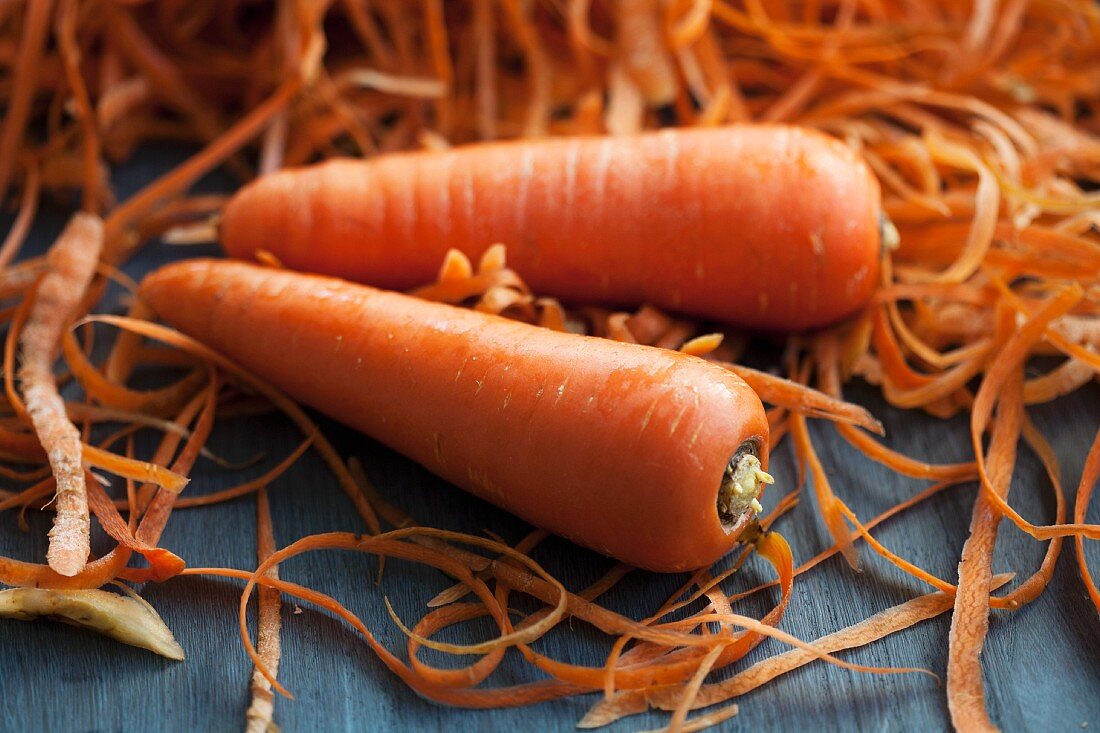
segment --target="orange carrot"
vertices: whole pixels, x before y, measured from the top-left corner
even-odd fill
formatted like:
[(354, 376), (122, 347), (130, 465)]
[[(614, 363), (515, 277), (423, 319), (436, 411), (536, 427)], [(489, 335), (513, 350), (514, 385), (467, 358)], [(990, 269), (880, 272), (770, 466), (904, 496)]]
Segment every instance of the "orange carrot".
[(449, 248), (476, 258), (495, 242), (506, 242), (515, 269), (536, 292), (569, 300), (620, 305), (648, 304), (762, 330), (791, 331), (824, 325), (851, 314), (869, 299), (879, 279), (880, 197), (877, 181), (853, 152), (833, 139), (806, 129), (777, 126), (736, 126), (723, 128), (669, 131), (614, 138), (586, 138), (498, 144), (382, 157), (367, 161), (332, 161), (316, 167), (266, 176), (242, 190), (225, 208), (221, 224), (222, 244), (231, 255), (247, 259), (263, 248), (291, 268), (340, 276), (385, 288), (407, 289), (432, 279)]
[(369, 434), (419, 462), (446, 479), (542, 527), (632, 564), (664, 572), (706, 566), (728, 551), (759, 507), (755, 499), (766, 480), (768, 425), (759, 399), (740, 378), (701, 359), (665, 350), (553, 332), (506, 319), (333, 280), (238, 263), (198, 260), (168, 266), (146, 278), (140, 294), (163, 318), (293, 396)]
[(46, 38), (49, 30), (49, 21), (53, 4), (51, 0), (28, 4), (20, 37), (19, 53), (12, 76), (13, 82), (12, 92), (7, 102), (3, 125), (0, 129), (0, 200), (6, 197), (9, 182), (18, 157), (17, 152), (26, 131), (26, 127), (33, 103), (36, 83)]
[[(991, 731), (996, 729), (989, 718), (985, 703), (985, 693), (979, 656), (989, 628), (989, 597), (992, 573), (992, 558), (1001, 516), (984, 491), (975, 503), (971, 523), (971, 533), (964, 545), (959, 565), (959, 580), (949, 636), (947, 675), (948, 706), (952, 722), (957, 729), (967, 731)], [(983, 470), (983, 481), (990, 481), (992, 490), (1000, 499), (1008, 492), (1012, 468), (1016, 458), (1016, 443), (1020, 432), (1023, 408), (1021, 369), (1012, 373), (1004, 386), (1003, 395), (998, 401), (997, 417), (988, 449), (990, 480)]]
[[(48, 566), (18, 561), (0, 557), (0, 581), (6, 585), (51, 588), (98, 588), (123, 574), (132, 552), (126, 545), (119, 545), (106, 555), (86, 565), (82, 571), (73, 576), (60, 575)], [(205, 395), (199, 395), (181, 410), (175, 421), (186, 425), (200, 413), (199, 419), (185, 448), (172, 465), (173, 470), (185, 473), (189, 471), (193, 460), (198, 453), (198, 446), (207, 440), (217, 400), (212, 399), (218, 385), (212, 384)], [(169, 491), (164, 493), (164, 500), (142, 518), (135, 538), (147, 546), (155, 546), (170, 514), (176, 495)], [(154, 463), (167, 463), (177, 447), (178, 435), (167, 433), (154, 456)], [(132, 569), (137, 573), (149, 573), (145, 580), (162, 575), (143, 569)]]
[[(280, 631), (281, 625), (280, 611), (281, 607), (280, 594), (272, 588), (262, 586), (259, 591), (258, 651), (269, 673), (273, 675), (277, 673), (281, 649)], [(270, 683), (259, 670), (254, 670), (251, 681), (252, 701), (246, 713), (246, 733), (262, 733), (277, 728), (273, 721), (274, 701)], [(262, 563), (275, 552), (277, 546), (272, 525), (270, 509), (266, 489), (261, 489), (257, 496), (257, 546), (258, 562)], [(278, 579), (278, 570), (276, 566), (267, 571), (267, 576)]]
[[(1082, 474), (1074, 509), (1074, 521), (1079, 524), (1085, 522), (1085, 516), (1091, 496), (1100, 475), (1100, 431), (1098, 431), (1088, 455)], [(1084, 536), (1078, 535), (1075, 539), (1078, 568), (1089, 595), (1098, 612), (1100, 612), (1100, 592), (1089, 571), (1084, 550)]]
[(99, 520), (105, 532), (122, 546), (142, 554), (150, 564), (151, 578), (157, 580), (165, 580), (178, 574), (185, 566), (183, 560), (170, 551), (155, 547), (138, 538), (121, 517), (111, 500), (93, 476), (87, 476), (88, 500), (91, 510)]
[[(934, 592), (889, 608), (857, 623), (817, 639), (812, 644), (820, 650), (830, 653), (863, 646), (937, 616), (951, 609), (953, 597), (942, 592)], [(761, 661), (725, 680), (702, 686), (692, 705), (693, 709), (715, 705), (747, 693), (784, 674), (814, 661), (817, 657), (801, 649), (793, 649)], [(608, 724), (625, 716), (644, 712), (650, 707), (673, 710), (681, 691), (678, 687), (670, 686), (651, 690), (630, 690), (602, 700), (592, 708), (578, 727), (585, 728)], [(1011, 580), (1011, 574), (994, 576), (992, 586), (996, 588)]]
[(202, 369), (196, 368), (185, 378), (170, 386), (150, 391), (136, 391), (110, 381), (99, 372), (80, 348), (72, 332), (66, 332), (62, 338), (62, 349), (73, 375), (87, 393), (104, 405), (110, 407), (143, 412), (156, 415), (172, 415), (202, 386), (206, 376)]

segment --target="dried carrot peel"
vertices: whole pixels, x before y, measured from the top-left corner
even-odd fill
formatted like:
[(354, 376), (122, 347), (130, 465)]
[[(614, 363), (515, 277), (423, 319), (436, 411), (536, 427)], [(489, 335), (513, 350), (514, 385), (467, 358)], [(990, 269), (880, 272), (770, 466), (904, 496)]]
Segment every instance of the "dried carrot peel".
[(84, 568), (89, 554), (89, 513), (81, 457), (80, 435), (67, 416), (53, 376), (52, 365), (54, 351), (76, 307), (90, 283), (103, 243), (103, 226), (101, 220), (93, 215), (76, 214), (47, 255), (47, 271), (35, 292), (35, 300), (20, 338), (21, 365), (20, 382), (28, 412), (56, 479), (57, 512), (50, 535), (50, 545), (47, 555), (51, 568), (64, 576), (74, 576)]

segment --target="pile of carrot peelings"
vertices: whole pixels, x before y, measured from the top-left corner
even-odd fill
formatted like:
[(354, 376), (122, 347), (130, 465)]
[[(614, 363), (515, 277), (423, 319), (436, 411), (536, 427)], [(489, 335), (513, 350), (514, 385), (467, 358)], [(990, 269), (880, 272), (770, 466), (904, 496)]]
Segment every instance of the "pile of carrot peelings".
[[(1050, 580), (1064, 541), (1071, 538), (1084, 589), (1100, 612), (1100, 596), (1087, 564), (1087, 548), (1100, 532), (1086, 517), (1100, 470), (1100, 431), (1087, 457), (1070, 511), (1055, 453), (1029, 417), (1029, 408), (1089, 388), (1100, 368), (1100, 8), (1092, 1), (973, 3), (746, 0), (498, 0), (421, 0), (114, 2), (110, 0), (47, 0), (0, 4), (0, 99), (0, 194), (16, 213), (0, 247), (0, 318), (6, 329), (0, 455), (0, 509), (54, 513), (45, 563), (0, 559), (0, 615), (124, 619), (122, 640), (177, 655), (170, 632), (141, 599), (102, 590), (108, 583), (163, 581), (181, 573), (221, 574), (248, 582), (241, 603), (242, 635), (255, 662), (248, 730), (270, 726), (279, 654), (278, 598), (288, 595), (335, 613), (354, 627), (393, 672), (427, 698), (465, 707), (520, 705), (587, 692), (601, 695), (581, 724), (591, 728), (652, 707), (671, 710), (670, 729), (698, 730), (737, 714), (732, 699), (806, 662), (885, 637), (935, 615), (951, 612), (946, 687), (952, 723), (962, 730), (990, 729), (979, 658), (992, 608), (1014, 610), (1037, 598)], [(355, 465), (347, 465), (301, 408), (215, 353), (149, 321), (149, 311), (127, 294), (128, 317), (88, 315), (116, 308), (108, 284), (134, 289), (118, 268), (155, 237), (183, 246), (213, 238), (224, 195), (190, 194), (192, 183), (219, 167), (243, 183), (256, 175), (337, 155), (360, 156), (524, 136), (626, 133), (659, 126), (749, 122), (794, 122), (837, 135), (860, 153), (883, 185), (888, 250), (879, 293), (863, 312), (829, 331), (789, 340), (773, 372), (742, 366), (749, 338), (643, 308), (631, 314), (563, 305), (530, 292), (495, 248), (476, 266), (455, 253), (417, 294), (566, 330), (687, 351), (719, 363), (743, 377), (769, 406), (773, 449), (788, 439), (812, 485), (810, 506), (833, 541), (800, 567), (770, 525), (801, 504), (798, 490), (783, 496), (732, 566), (695, 573), (667, 603), (640, 618), (624, 618), (597, 603), (629, 569), (619, 567), (588, 588), (568, 591), (530, 558), (540, 533), (514, 545), (426, 528), (378, 494)], [(456, 580), (410, 628), (405, 661), (379, 644), (360, 620), (334, 599), (280, 578), (276, 566), (290, 556), (321, 549), (353, 550), (430, 565)], [(808, 644), (777, 630), (796, 576), (838, 554), (857, 567), (859, 542), (931, 587), (928, 593)], [(371, 533), (318, 535), (278, 550), (266, 490), (308, 449), (319, 451)], [(876, 540), (874, 527), (939, 492), (971, 481), (980, 485), (957, 577), (936, 578)], [(234, 467), (206, 447), (216, 420), (279, 409), (303, 432), (302, 444), (255, 478), (215, 494), (180, 494), (197, 459)], [(172, 512), (256, 495), (258, 569), (185, 569), (184, 559), (158, 544)], [(900, 454), (875, 438), (882, 428), (866, 410), (843, 400), (843, 387), (856, 378), (877, 386), (889, 404), (941, 418), (969, 415), (972, 460), (935, 466)], [(930, 485), (879, 516), (865, 519), (833, 488), (806, 426), (809, 419), (825, 419), (865, 458)], [(580, 619), (615, 639), (605, 666), (589, 669), (546, 658), (534, 642), (568, 618)], [(144, 143), (190, 143), (199, 152), (123, 201), (114, 194), (112, 172)], [(999, 526), (1005, 519), (1048, 547), (1040, 567), (1004, 594), (991, 566)], [(1043, 462), (1057, 506), (1051, 523), (1019, 515), (1010, 491), (1021, 441)], [(19, 256), (46, 198), (80, 209), (45, 256)], [(510, 649), (546, 675), (545, 681), (511, 688), (480, 687)], [(493, 619), (499, 637), (463, 646), (433, 641), (442, 629), (478, 616)], [(752, 551), (776, 568), (777, 581), (732, 593), (728, 582)], [(780, 590), (774, 609), (759, 621), (735, 613), (733, 603), (775, 585)], [(479, 656), (468, 668), (438, 670), (417, 658), (421, 648)], [(767, 636), (796, 648), (722, 675)], [(153, 391), (131, 386), (144, 369), (174, 368), (177, 380)], [(252, 646), (242, 613), (259, 586), (259, 647)], [(97, 558), (89, 551), (92, 520), (118, 545)], [(515, 621), (508, 598), (527, 595), (543, 607)], [(139, 430), (159, 436), (150, 456), (134, 456)]]

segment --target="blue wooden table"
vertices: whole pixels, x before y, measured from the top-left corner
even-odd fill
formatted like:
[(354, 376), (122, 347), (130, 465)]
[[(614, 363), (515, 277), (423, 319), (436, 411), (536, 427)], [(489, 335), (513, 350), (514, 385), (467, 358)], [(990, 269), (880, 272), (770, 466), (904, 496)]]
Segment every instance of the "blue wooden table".
[[(157, 608), (187, 653), (187, 662), (174, 662), (53, 622), (0, 622), (0, 731), (241, 731), (252, 668), (239, 643), (235, 621), (240, 584), (188, 577), (145, 587), (141, 593)], [(283, 664), (279, 677), (297, 698), (276, 703), (276, 721), (284, 731), (433, 730), (521, 731), (570, 729), (597, 698), (593, 695), (521, 709), (482, 712), (447, 709), (422, 700), (387, 671), (349, 627), (315, 609), (286, 603), (283, 614)], [(1087, 599), (1067, 545), (1048, 591), (1034, 603), (1014, 613), (995, 612), (982, 660), (992, 717), (1006, 730), (1071, 731), (1100, 726), (1100, 622)], [(869, 676), (814, 663), (740, 699), (741, 713), (723, 726), (729, 730), (937, 731), (949, 728), (943, 688), (925, 675)], [(371, 555), (324, 553), (297, 558), (280, 569), (283, 577), (334, 595), (358, 613), (390, 649), (403, 650), (404, 638), (385, 613), (384, 595), (407, 621), (423, 616), (425, 602), (451, 583), (438, 572), (391, 561), (379, 585)], [(428, 525), (476, 533), (489, 529), (514, 542), (530, 527), (433, 477), (421, 468), (349, 430), (321, 421), (343, 455), (359, 457), (384, 496)], [(929, 590), (864, 550), (864, 570), (857, 574), (836, 558), (799, 579), (783, 629), (809, 640)], [(939, 576), (953, 579), (976, 491), (972, 485), (950, 490), (881, 526), (876, 535), (891, 548)], [(321, 461), (310, 452), (270, 489), (274, 524), (280, 546), (312, 532), (365, 529)], [(254, 567), (255, 498), (248, 497), (220, 506), (176, 512), (162, 542), (194, 566)], [(260, 465), (233, 474), (201, 460), (187, 492), (211, 492), (258, 474), (292, 450), (301, 438), (281, 416), (227, 420), (216, 427), (212, 448), (231, 460), (246, 459), (262, 449), (268, 456)], [(836, 490), (865, 519), (924, 487), (869, 462), (840, 440), (828, 425), (814, 424), (813, 435)], [(967, 460), (970, 452), (964, 419), (945, 422), (888, 407), (870, 386), (852, 385), (847, 395), (870, 408), (888, 427), (888, 445), (932, 462)], [(1100, 416), (1100, 389), (1094, 384), (1072, 396), (1029, 412), (1053, 442), (1071, 495)], [(949, 616), (945, 615), (843, 657), (857, 663), (924, 667), (944, 676)], [(611, 607), (639, 618), (654, 610), (685, 578), (637, 572), (628, 576), (607, 600)], [(570, 588), (579, 588), (610, 567), (610, 560), (551, 539), (534, 556)], [(537, 645), (543, 653), (575, 663), (601, 664), (611, 642), (583, 624), (564, 624)], [(1015, 506), (1036, 521), (1052, 521), (1054, 501), (1038, 461), (1024, 449), (1012, 489)], [(50, 517), (30, 512), (30, 533), (20, 532), (14, 513), (0, 514), (0, 552), (20, 559), (43, 560)], [(1037, 567), (1045, 548), (1005, 523), (998, 545), (994, 572), (1015, 571), (1024, 578)], [(830, 544), (807, 496), (780, 528), (800, 561)], [(146, 150), (135, 163), (114, 174), (120, 199), (182, 156), (179, 150)], [(212, 248), (153, 245), (126, 268), (134, 277), (169, 259), (215, 252)], [(789, 444), (772, 458), (777, 484), (763, 503), (769, 508), (797, 479)], [(66, 210), (46, 207), (36, 228), (31, 251), (41, 251), (63, 225)], [(503, 685), (537, 678), (523, 663), (513, 657), (489, 681)], [(731, 592), (769, 578), (767, 568), (752, 562), (725, 586)], [(660, 727), (668, 716), (651, 713), (621, 721), (607, 730), (622, 731)], [(493, 629), (473, 622), (440, 637), (455, 640), (491, 636)], [(765, 593), (743, 603), (744, 613), (761, 614), (775, 598)], [(768, 641), (751, 654), (746, 664), (774, 654), (782, 647)], [(203, 182), (206, 190), (223, 190), (230, 182), (216, 178)], [(1093, 567), (1100, 570), (1100, 545), (1088, 549)], [(110, 545), (101, 535), (94, 544), (101, 553)], [(1088, 520), (1100, 523), (1096, 502)]]

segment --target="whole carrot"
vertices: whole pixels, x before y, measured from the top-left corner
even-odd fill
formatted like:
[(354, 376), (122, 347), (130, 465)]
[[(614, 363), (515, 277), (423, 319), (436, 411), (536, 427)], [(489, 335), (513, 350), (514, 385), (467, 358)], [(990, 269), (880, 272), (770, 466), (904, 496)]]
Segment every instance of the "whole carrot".
[(165, 321), (212, 347), (298, 399), (374, 437), (451, 482), (546, 529), (631, 564), (658, 571), (676, 571), (709, 565), (729, 550), (760, 505), (755, 501), (767, 477), (768, 424), (758, 397), (739, 377), (698, 358), (660, 349), (554, 332), (506, 319), (327, 278), (223, 261), (197, 260), (169, 265), (145, 278), (140, 294)]
[(664, 131), (623, 137), (579, 138), (487, 144), (445, 151), (389, 155), (365, 161), (340, 160), (263, 177), (238, 193), (223, 210), (221, 241), (229, 255), (250, 259), (257, 250), (268, 250), (290, 268), (339, 276), (384, 288), (406, 289), (429, 281), (451, 247), (475, 258), (496, 241), (507, 244), (510, 263), (536, 292), (574, 301), (627, 306), (646, 304), (759, 330), (794, 331), (826, 325), (854, 312), (868, 300), (877, 283), (882, 242), (880, 189), (875, 178), (858, 157), (839, 141), (805, 128), (771, 125)]

